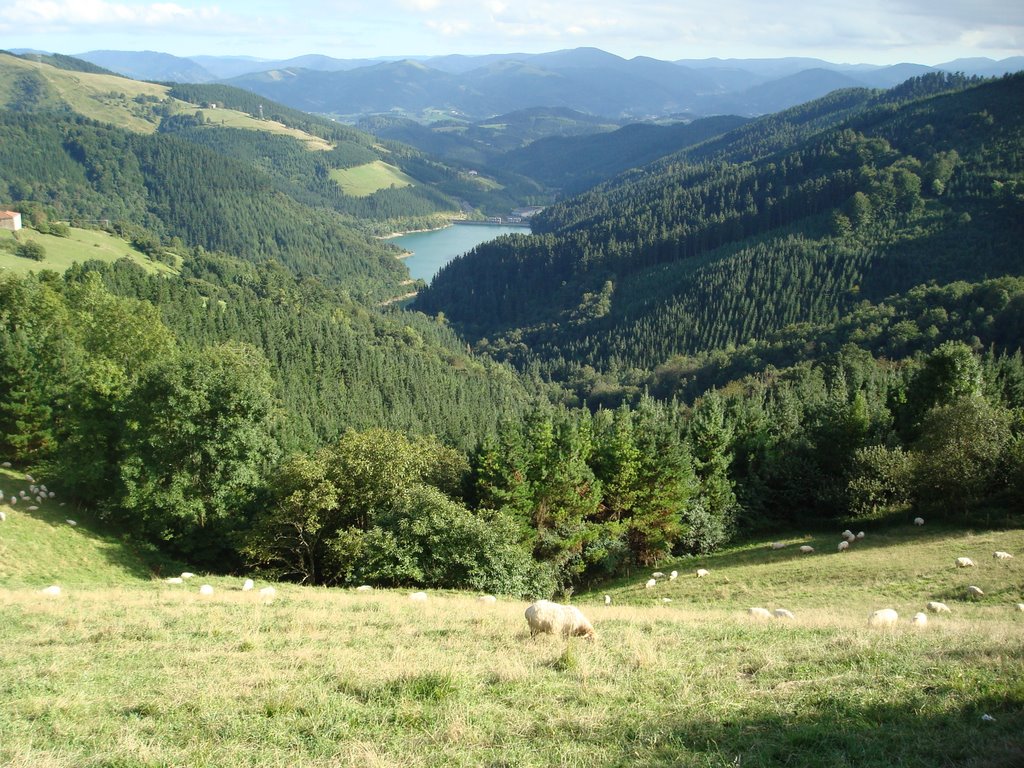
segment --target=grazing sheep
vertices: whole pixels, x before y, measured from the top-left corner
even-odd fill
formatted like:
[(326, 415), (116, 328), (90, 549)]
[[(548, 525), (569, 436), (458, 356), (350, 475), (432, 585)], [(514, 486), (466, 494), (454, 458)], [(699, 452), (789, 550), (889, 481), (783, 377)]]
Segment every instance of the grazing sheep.
[(926, 609), (935, 613), (951, 613), (950, 608), (944, 603), (936, 601), (927, 602)]
[(747, 612), (752, 618), (761, 619), (768, 619), (772, 618), (772, 614), (766, 609), (762, 607), (750, 607)]
[(4, 461), (1, 466), (4, 468), (11, 468), (12, 466), (11, 462), (7, 461)]
[(214, 594), (214, 589), (211, 585), (207, 584), (202, 584), (199, 590), (199, 594), (207, 596)]
[(856, 539), (861, 540), (865, 538), (865, 532), (861, 531), (856, 534)]
[(269, 599), (273, 599), (276, 595), (276, 589), (271, 586), (260, 588), (259, 595), (264, 598)]
[(580, 610), (574, 606), (565, 606), (546, 600), (541, 600), (529, 605), (524, 614), (530, 628), (531, 637), (544, 633), (560, 635), (564, 637), (583, 636), (593, 639), (596, 635), (594, 628)]
[(0, 511), (0, 522), (4, 522), (6, 519), (6, 513), (2, 511)]
[(484, 595), (477, 598), (477, 602), (489, 605), (493, 605), (497, 603), (497, 598), (492, 595)]
[(48, 491), (47, 497), (51, 499), (55, 498), (56, 495), (55, 492), (51, 491), (49, 493)]
[(1012, 559), (1013, 555), (1007, 552), (1003, 551), (995, 551), (993, 557), (998, 560), (1003, 560)]
[(35, 481), (32, 475), (26, 474), (25, 476), (26, 480), (30, 482), (30, 483), (34, 483)]
[(605, 596), (604, 594), (604, 601), (605, 605), (609, 605), (613, 602), (611, 596), (606, 594)]
[(427, 593), (421, 591), (419, 592), (412, 593), (408, 596), (410, 601), (419, 602), (425, 602), (429, 599)]
[(1017, 603), (1016, 605), (1016, 609), (1021, 612), (1024, 612), (1024, 603)]
[(243, 584), (242, 591), (247, 592), (253, 590), (255, 585), (253, 579), (246, 579)]
[(17, 497), (13, 496), (11, 496), (9, 500), (9, 505), (14, 506), (17, 502)]
[(802, 545), (799, 549), (801, 553), (805, 554), (814, 553), (814, 548), (809, 545)]
[(914, 526), (923, 526), (925, 521), (924, 520), (924, 519), (920, 517), (916, 517), (913, 521)]
[(70, 526), (72, 527), (76, 527), (77, 526), (77, 522), (75, 520), (71, 519), (66, 519), (66, 523)]
[(167, 584), (182, 584), (184, 580), (180, 577), (170, 577), (165, 580)]
[(778, 618), (795, 619), (795, 615), (790, 611), (784, 608), (777, 608), (773, 611), (773, 615)]
[(847, 532), (844, 536), (844, 540), (851, 544), (856, 541), (856, 537), (854, 534)]
[(841, 537), (849, 539), (847, 538), (851, 537), (855, 537), (855, 536), (851, 530), (847, 529), (841, 533)]
[(706, 569), (700, 568), (696, 570), (696, 575), (699, 579), (709, 575), (711, 573)]
[(984, 592), (978, 587), (974, 585), (967, 586), (967, 593), (972, 597), (979, 597), (984, 596)]
[(958, 557), (956, 560), (956, 566), (960, 568), (974, 567), (975, 565), (973, 561), (968, 557)]
[(666, 597), (664, 597), (660, 599), (662, 603), (671, 603), (673, 599)]
[(372, 586), (364, 584), (356, 588), (356, 592), (368, 592), (373, 591), (374, 588)]
[(675, 580), (678, 576), (678, 571), (672, 570), (669, 575), (669, 580)]
[(769, 545), (772, 550), (779, 550), (785, 548), (786, 544), (783, 542), (773, 542)]
[(27, 511), (35, 511), (39, 509), (39, 507), (35, 505), (33, 505), (26, 507)]
[(22, 489), (22, 490), (19, 491), (19, 496), (23, 499), (27, 498), (27, 494), (26, 491)]
[(656, 579), (660, 579), (665, 578), (665, 574), (659, 571), (652, 574), (652, 578)]
[(849, 547), (849, 542), (845, 540), (838, 543), (837, 549), (840, 553), (846, 551)]
[(61, 588), (57, 585), (51, 585), (41, 590), (40, 589), (41, 593), (50, 596), (59, 596), (61, 593)]
[(654, 587), (658, 584), (657, 583), (656, 579), (652, 578), (646, 582), (645, 587), (645, 588), (649, 589)]
[(184, 579), (189, 579), (193, 578), (195, 574), (190, 572), (185, 572), (181, 573), (181, 578)]
[(898, 620), (898, 614), (894, 609), (886, 608), (873, 612), (869, 618), (869, 624), (872, 626), (893, 626)]
[(927, 614), (920, 612), (915, 614), (911, 622), (916, 626), (923, 626), (927, 625), (928, 619)]

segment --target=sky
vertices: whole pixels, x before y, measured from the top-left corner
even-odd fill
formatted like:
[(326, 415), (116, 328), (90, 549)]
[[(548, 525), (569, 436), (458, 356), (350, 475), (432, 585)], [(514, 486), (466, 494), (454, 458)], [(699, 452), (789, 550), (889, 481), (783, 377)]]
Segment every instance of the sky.
[(1024, 54), (1024, 0), (819, 0), (812, 2), (769, 0), (465, 0), (169, 0), (0, 0), (0, 49), (28, 48), (68, 54), (99, 50), (152, 50), (178, 55), (236, 55), (278, 60), (314, 52), (342, 59), (521, 52), (534, 53), (589, 46), (625, 57), (646, 56), (661, 59), (815, 57), (835, 62), (882, 64), (910, 62), (932, 65), (964, 57), (1004, 58)]

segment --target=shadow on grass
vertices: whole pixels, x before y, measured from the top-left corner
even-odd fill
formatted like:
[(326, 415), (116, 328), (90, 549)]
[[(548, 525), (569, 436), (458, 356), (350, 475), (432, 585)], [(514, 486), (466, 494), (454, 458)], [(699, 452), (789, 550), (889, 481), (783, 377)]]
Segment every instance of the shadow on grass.
[[(60, 506), (61, 501), (59, 497), (42, 501), (30, 497), (19, 500), (16, 504), (8, 507), (15, 514), (23, 515), (48, 525), (55, 529), (73, 527), (75, 534), (98, 544), (93, 550), (127, 577), (142, 579), (149, 579), (168, 566), (171, 571), (180, 570), (177, 563), (170, 563), (154, 549), (139, 545), (125, 538), (104, 530), (102, 524), (83, 510), (72, 506)], [(18, 496), (21, 490), (29, 491), (31, 483), (8, 472), (0, 477), (6, 497)]]
[(656, 743), (645, 749), (643, 744), (653, 738), (659, 726), (640, 723), (629, 752), (635, 763), (650, 766), (717, 765), (726, 766), (762, 766), (887, 768), (894, 766), (921, 768), (953, 767), (972, 768), (1024, 768), (1024, 699), (1019, 696), (976, 700), (957, 709), (921, 714), (921, 704), (935, 708), (924, 699), (902, 705), (886, 704), (869, 705), (857, 700), (857, 693), (851, 690), (846, 696), (823, 697), (814, 703), (815, 715), (774, 714), (712, 721), (702, 718), (667, 723), (656, 736)]

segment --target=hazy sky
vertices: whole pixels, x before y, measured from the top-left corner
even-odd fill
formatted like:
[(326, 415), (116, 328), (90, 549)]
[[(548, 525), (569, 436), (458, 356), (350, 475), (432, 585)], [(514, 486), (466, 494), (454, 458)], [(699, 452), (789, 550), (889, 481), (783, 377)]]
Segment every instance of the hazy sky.
[(819, 0), (815, 2), (768, 0), (506, 0), (242, 0), (149, 2), (144, 0), (0, 0), (0, 48), (33, 48), (69, 54), (101, 49), (162, 51), (182, 56), (206, 54), (283, 58), (315, 52), (341, 58), (553, 51), (591, 45), (627, 58), (640, 55), (670, 60), (683, 58), (812, 56), (840, 62), (935, 64), (961, 57), (984, 56), (997, 59), (1024, 54), (1024, 0)]

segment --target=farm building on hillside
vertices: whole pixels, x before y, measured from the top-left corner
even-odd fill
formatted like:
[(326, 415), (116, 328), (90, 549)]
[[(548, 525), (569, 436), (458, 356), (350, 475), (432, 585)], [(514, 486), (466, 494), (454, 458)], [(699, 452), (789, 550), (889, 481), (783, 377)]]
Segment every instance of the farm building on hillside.
[(16, 231), (22, 229), (22, 221), (20, 212), (8, 211), (0, 211), (0, 229)]

